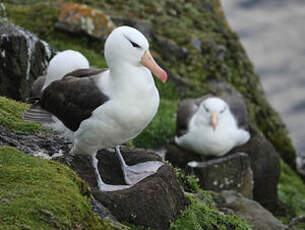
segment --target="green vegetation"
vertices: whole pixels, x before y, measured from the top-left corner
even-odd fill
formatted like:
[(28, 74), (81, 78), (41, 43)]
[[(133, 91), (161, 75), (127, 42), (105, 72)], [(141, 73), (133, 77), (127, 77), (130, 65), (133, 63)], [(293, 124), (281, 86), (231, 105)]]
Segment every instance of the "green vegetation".
[(184, 190), (191, 193), (185, 193), (191, 202), (190, 206), (182, 212), (175, 222), (170, 225), (170, 230), (198, 229), (207, 230), (224, 230), (228, 229), (235, 230), (251, 230), (251, 227), (243, 221), (238, 217), (234, 215), (225, 215), (221, 213), (216, 209), (215, 204), (212, 197), (210, 193), (199, 188), (199, 180), (196, 176), (190, 175), (186, 175), (183, 170), (178, 168), (174, 168), (175, 173), (179, 181), (183, 186)]
[(29, 156), (11, 147), (0, 146), (0, 229), (81, 229), (115, 229), (111, 224), (101, 219), (92, 212), (89, 200), (90, 192), (82, 180), (80, 180), (72, 170), (67, 167), (53, 161), (49, 161)]
[(190, 195), (187, 195), (191, 202), (191, 205), (185, 210), (181, 214), (175, 222), (171, 224), (170, 229), (173, 230), (197, 229), (208, 230), (225, 230), (229, 229), (234, 230), (251, 230), (252, 228), (238, 217), (234, 215), (225, 215), (220, 213), (215, 207), (212, 201), (211, 197), (207, 192), (203, 192), (201, 195), (202, 200)]
[(0, 125), (1, 125), (8, 128), (8, 129), (16, 131), (21, 132), (35, 133), (39, 131), (41, 126), (39, 124), (28, 122), (23, 121), (21, 117), (22, 117), (22, 115), (26, 110), (29, 106), (29, 105), (11, 100), (4, 97), (0, 97)]
[[(298, 176), (287, 164), (282, 161), (281, 164), (282, 171), (278, 187), (278, 191), (279, 197), (281, 201), (287, 207), (287, 211), (286, 215), (281, 217), (282, 221), (287, 224), (293, 217), (298, 216), (305, 216), (305, 196), (304, 198), (305, 190), (305, 185), (301, 179)], [(296, 230), (297, 229), (305, 229), (305, 225), (303, 222), (303, 225), (297, 226)]]

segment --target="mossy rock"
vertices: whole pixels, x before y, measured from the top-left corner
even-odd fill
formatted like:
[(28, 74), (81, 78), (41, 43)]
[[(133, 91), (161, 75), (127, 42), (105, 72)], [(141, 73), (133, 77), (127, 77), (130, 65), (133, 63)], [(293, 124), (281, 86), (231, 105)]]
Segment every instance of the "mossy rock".
[(41, 130), (41, 126), (40, 125), (36, 123), (28, 122), (22, 120), (22, 114), (28, 109), (29, 105), (24, 103), (22, 103), (3, 97), (0, 96), (0, 125), (1, 125), (11, 130), (20, 132), (35, 133), (39, 132)]
[(245, 222), (238, 217), (234, 215), (225, 215), (217, 210), (211, 197), (210, 194), (201, 190), (199, 193), (200, 199), (192, 195), (187, 195), (191, 202), (191, 205), (186, 210), (182, 212), (179, 218), (173, 223), (171, 225), (169, 229), (172, 230), (199, 229), (210, 230), (223, 230), (227, 229), (236, 230), (251, 230), (252, 228)]
[(11, 147), (0, 146), (0, 229), (110, 229), (116, 229), (107, 221), (103, 220), (93, 213), (89, 202), (90, 192), (83, 182), (76, 175), (72, 170), (67, 167), (53, 161), (44, 160), (27, 155)]

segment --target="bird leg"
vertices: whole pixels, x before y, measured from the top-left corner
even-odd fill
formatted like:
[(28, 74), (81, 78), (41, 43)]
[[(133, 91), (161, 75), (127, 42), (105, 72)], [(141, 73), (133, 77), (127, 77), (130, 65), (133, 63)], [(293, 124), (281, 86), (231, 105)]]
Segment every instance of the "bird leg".
[(129, 185), (112, 185), (104, 183), (100, 175), (98, 168), (98, 159), (96, 157), (97, 152), (95, 154), (91, 156), (92, 165), (95, 171), (96, 177), (98, 188), (101, 191), (115, 191), (130, 188), (128, 187), (132, 187)]
[(132, 185), (135, 184), (149, 176), (157, 172), (157, 171), (163, 164), (162, 162), (158, 161), (149, 161), (141, 163), (136, 164), (131, 166), (127, 165), (120, 151), (120, 147), (119, 145), (115, 147), (115, 151), (119, 159), (123, 173), (126, 184)]

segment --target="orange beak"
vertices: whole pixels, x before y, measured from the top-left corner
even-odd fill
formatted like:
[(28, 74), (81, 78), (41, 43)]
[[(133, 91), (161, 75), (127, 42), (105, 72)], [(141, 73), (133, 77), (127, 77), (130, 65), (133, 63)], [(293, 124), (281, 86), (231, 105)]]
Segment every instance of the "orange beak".
[(160, 80), (164, 83), (167, 81), (167, 73), (156, 63), (149, 50), (147, 50), (143, 56), (141, 61), (142, 65), (146, 67)]
[(214, 132), (216, 129), (217, 123), (218, 113), (216, 112), (212, 112), (210, 119), (210, 123), (213, 128)]

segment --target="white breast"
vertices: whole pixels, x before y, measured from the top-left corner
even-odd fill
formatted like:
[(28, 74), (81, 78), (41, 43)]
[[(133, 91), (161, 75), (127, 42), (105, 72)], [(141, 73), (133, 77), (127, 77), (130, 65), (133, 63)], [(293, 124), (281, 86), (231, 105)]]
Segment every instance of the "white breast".
[(233, 117), (228, 117), (228, 119), (222, 123), (218, 125), (215, 132), (210, 125), (204, 124), (195, 124), (197, 125), (190, 124), (188, 132), (184, 135), (180, 137), (176, 137), (175, 140), (178, 145), (184, 148), (205, 156), (222, 156), (229, 152), (233, 148), (238, 145), (241, 145), (248, 141), (250, 137), (249, 133), (246, 131), (238, 128), (235, 121)]
[(112, 147), (126, 142), (132, 139), (140, 133), (149, 123), (153, 118), (157, 112), (159, 104), (159, 94), (155, 86), (153, 79), (140, 79), (138, 83), (130, 82), (126, 82), (119, 87), (119, 89), (113, 89), (118, 85), (111, 85), (110, 80), (109, 72), (107, 72), (101, 79), (100, 85), (104, 87), (107, 86), (104, 91), (110, 98), (110, 100), (96, 109), (90, 118), (82, 122), (79, 129), (75, 133), (75, 143), (77, 143), (77, 148), (82, 151), (75, 151), (78, 152), (85, 152), (87, 154), (95, 149), (98, 149)]

